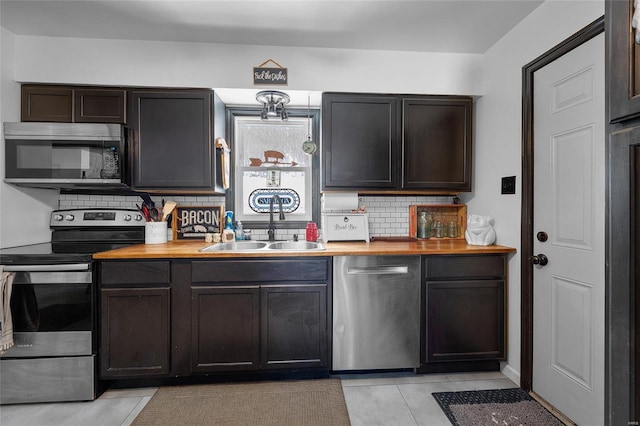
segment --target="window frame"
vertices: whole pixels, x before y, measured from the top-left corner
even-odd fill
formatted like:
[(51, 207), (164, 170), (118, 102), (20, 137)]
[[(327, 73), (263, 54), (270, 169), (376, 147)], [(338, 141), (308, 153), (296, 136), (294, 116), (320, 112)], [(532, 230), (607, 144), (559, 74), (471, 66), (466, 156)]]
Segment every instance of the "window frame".
[[(311, 118), (311, 136), (317, 147), (316, 152), (312, 155), (311, 164), (312, 175), (311, 180), (311, 214), (313, 222), (319, 223), (320, 215), (320, 110), (316, 108), (309, 109), (303, 108), (287, 108), (287, 114), (291, 117)], [(260, 117), (261, 107), (249, 107), (233, 106), (227, 107), (226, 116), (227, 135), (230, 151), (230, 168), (235, 171), (229, 175), (229, 187), (225, 195), (225, 209), (235, 211), (236, 184), (235, 178), (236, 161), (234, 151), (235, 143), (235, 117)], [(277, 222), (277, 227), (281, 229), (302, 229), (306, 227), (307, 221), (301, 220), (286, 220)], [(254, 229), (267, 229), (269, 225), (268, 221), (243, 221), (243, 227)], [(301, 140), (300, 145), (305, 142)]]

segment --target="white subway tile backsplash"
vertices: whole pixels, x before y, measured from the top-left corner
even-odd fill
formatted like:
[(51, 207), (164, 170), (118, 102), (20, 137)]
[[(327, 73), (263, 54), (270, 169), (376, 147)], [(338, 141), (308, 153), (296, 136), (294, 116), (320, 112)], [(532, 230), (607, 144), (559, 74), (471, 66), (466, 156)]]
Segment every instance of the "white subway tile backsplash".
[[(409, 206), (415, 204), (448, 204), (452, 202), (451, 197), (443, 196), (359, 196), (359, 207), (364, 207), (369, 217), (369, 228), (371, 236), (403, 236), (408, 235), (409, 221)], [(59, 208), (65, 209), (95, 207), (112, 207), (132, 209), (136, 209), (136, 205), (142, 202), (140, 196), (100, 195), (71, 194), (60, 194), (59, 199)], [(179, 205), (206, 206), (224, 204), (225, 198), (221, 196), (176, 196), (166, 197), (151, 195), (152, 199), (157, 205), (161, 205), (162, 199), (172, 199)], [(304, 239), (305, 229), (277, 229), (277, 235), (286, 238), (291, 238), (297, 233), (300, 239)], [(268, 238), (266, 229), (252, 229), (252, 238), (258, 240), (264, 240)]]

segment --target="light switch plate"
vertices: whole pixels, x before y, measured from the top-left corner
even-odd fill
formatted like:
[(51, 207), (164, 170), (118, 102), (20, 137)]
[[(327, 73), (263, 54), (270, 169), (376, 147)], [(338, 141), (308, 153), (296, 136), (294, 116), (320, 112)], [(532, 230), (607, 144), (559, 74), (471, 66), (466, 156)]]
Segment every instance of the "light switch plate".
[(515, 187), (516, 177), (514, 176), (511, 176), (507, 177), (502, 177), (501, 186), (501, 194), (515, 194)]

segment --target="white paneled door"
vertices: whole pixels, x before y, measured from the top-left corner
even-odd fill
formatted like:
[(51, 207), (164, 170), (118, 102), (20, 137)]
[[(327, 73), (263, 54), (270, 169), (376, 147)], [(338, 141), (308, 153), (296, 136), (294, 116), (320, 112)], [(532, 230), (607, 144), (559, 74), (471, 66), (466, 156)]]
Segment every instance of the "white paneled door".
[(533, 334), (533, 391), (579, 425), (604, 425), (604, 280), (605, 144), (604, 37), (602, 33), (534, 73), (534, 233)]

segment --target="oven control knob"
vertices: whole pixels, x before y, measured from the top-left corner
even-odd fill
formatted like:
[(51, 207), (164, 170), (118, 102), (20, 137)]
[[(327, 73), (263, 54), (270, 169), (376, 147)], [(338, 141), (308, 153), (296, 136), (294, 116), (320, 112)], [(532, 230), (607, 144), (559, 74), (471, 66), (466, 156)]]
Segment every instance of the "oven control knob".
[(72, 221), (74, 220), (74, 216), (69, 214), (70, 215), (67, 215), (63, 218), (67, 221)]
[(127, 221), (131, 221), (132, 217), (130, 216), (132, 215), (126, 214), (123, 216), (123, 220), (129, 222)]
[(63, 220), (63, 216), (59, 214), (55, 214), (53, 217), (54, 220), (57, 221), (61, 221)]
[(135, 221), (142, 221), (143, 218), (142, 215), (138, 214), (136, 214), (134, 218)]

